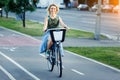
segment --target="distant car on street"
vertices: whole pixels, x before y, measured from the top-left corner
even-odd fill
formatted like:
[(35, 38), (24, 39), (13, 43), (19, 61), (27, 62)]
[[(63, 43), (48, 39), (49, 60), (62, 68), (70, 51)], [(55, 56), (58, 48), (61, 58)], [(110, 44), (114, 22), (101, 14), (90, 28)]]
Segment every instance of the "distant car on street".
[(78, 10), (89, 10), (89, 6), (86, 4), (79, 4), (77, 7)]
[(37, 4), (37, 8), (47, 8), (49, 6), (45, 5)]
[(96, 12), (98, 8), (98, 4), (96, 4), (91, 7), (91, 11), (95, 12), (95, 10)]
[(113, 5), (110, 5), (106, 4), (108, 5), (103, 5), (102, 8), (102, 12), (112, 12), (113, 8)]
[(66, 7), (64, 3), (60, 3), (59, 5), (58, 3), (59, 8), (61, 9), (65, 9)]
[[(38, 3), (37, 6), (39, 8), (47, 8), (49, 4), (50, 3), (46, 3), (44, 4)], [(57, 3), (59, 4), (56, 3), (59, 7), (61, 9), (67, 8), (66, 7), (64, 3)]]
[(118, 13), (120, 9), (120, 6), (118, 5), (113, 8), (113, 13)]
[(49, 3), (45, 1), (47, 0), (39, 0), (38, 4), (37, 2), (37, 7), (40, 8), (47, 8), (49, 4)]

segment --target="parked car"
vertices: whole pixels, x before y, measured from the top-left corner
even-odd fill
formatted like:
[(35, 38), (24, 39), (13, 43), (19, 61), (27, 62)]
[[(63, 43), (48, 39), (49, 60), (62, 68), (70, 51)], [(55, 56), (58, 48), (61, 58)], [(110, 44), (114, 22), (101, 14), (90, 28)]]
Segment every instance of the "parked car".
[(96, 12), (98, 8), (98, 4), (96, 4), (91, 7), (91, 11), (95, 12), (95, 10)]
[(49, 4), (50, 3), (43, 1), (45, 0), (38, 0), (41, 2), (37, 3), (37, 8), (47, 8)]
[(59, 8), (61, 9), (65, 9), (66, 7), (64, 3), (60, 3), (59, 5), (58, 3)]
[(112, 12), (113, 8), (113, 5), (110, 5), (106, 4), (108, 5), (103, 5), (102, 8), (102, 12)]
[(79, 4), (77, 7), (78, 10), (89, 10), (89, 6), (86, 4)]
[(120, 9), (120, 6), (118, 5), (113, 8), (113, 13), (118, 13)]

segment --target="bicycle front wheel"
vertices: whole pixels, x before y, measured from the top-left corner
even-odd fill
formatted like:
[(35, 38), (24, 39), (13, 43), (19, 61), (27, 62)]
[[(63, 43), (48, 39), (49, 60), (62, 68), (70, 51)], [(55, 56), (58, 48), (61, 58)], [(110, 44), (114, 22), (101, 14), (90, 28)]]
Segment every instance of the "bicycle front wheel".
[(58, 47), (57, 52), (57, 59), (56, 63), (57, 61), (57, 66), (59, 77), (62, 77), (62, 61), (60, 49)]
[(55, 60), (53, 58), (53, 51), (50, 51), (50, 52), (47, 57), (47, 63), (48, 69), (49, 71), (53, 71), (54, 66), (54, 62)]

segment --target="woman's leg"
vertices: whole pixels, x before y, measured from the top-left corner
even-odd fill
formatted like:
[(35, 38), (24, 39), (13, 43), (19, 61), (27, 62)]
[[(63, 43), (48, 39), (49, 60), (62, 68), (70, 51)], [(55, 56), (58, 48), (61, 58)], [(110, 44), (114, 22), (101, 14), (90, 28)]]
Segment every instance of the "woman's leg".
[(47, 50), (51, 49), (50, 48), (53, 44), (53, 43), (50, 36), (48, 38)]

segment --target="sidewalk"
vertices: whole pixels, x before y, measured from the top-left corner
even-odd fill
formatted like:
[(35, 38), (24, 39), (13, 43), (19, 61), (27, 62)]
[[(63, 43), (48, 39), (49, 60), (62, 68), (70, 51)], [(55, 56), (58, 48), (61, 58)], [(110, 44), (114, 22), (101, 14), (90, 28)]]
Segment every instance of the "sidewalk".
[(0, 47), (9, 46), (7, 47), (18, 46), (39, 46), (40, 42), (40, 40), (35, 39), (32, 37), (18, 32), (8, 29), (1, 27), (0, 28)]

